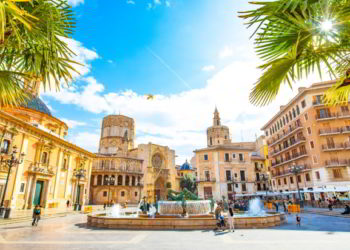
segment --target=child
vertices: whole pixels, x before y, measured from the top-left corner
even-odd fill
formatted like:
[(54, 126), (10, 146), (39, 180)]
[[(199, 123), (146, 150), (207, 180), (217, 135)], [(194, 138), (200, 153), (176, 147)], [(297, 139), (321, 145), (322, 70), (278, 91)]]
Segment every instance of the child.
[(296, 224), (298, 227), (302, 226), (300, 225), (301, 221), (301, 218), (297, 213), (296, 218)]

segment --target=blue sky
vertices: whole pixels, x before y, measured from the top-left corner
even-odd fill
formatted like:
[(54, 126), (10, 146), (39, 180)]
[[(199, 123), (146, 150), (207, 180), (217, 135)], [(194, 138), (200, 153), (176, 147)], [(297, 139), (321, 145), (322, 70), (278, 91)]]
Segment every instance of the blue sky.
[[(135, 118), (137, 143), (154, 143), (168, 146), (176, 151), (178, 164), (191, 157), (194, 149), (206, 146), (205, 129), (212, 124), (212, 114), (216, 104), (221, 114), (222, 121), (230, 127), (233, 141), (254, 140), (256, 135), (261, 134), (260, 129), (285, 100), (293, 96), (293, 92), (287, 89), (278, 100), (268, 107), (258, 108), (251, 105), (248, 100), (249, 92), (260, 73), (255, 67), (260, 63), (253, 51), (253, 41), (248, 40), (252, 30), (247, 30), (238, 16), (237, 11), (250, 9), (247, 0), (116, 0), (112, 1), (98, 0), (70, 0), (77, 15), (77, 28), (72, 40), (67, 41), (77, 55), (76, 60), (85, 64), (85, 67), (78, 67), (82, 75), (76, 77), (70, 88), (63, 88), (60, 93), (52, 92), (42, 93), (42, 97), (52, 110), (53, 115), (67, 122), (70, 127), (69, 140), (91, 151), (97, 151), (102, 116), (113, 113), (126, 115)], [(153, 101), (146, 100), (145, 95), (149, 93), (157, 95)]]

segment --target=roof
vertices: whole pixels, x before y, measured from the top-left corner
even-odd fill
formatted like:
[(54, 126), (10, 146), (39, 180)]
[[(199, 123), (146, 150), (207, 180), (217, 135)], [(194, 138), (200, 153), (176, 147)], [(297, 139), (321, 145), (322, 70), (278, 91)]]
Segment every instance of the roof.
[(191, 165), (189, 164), (187, 160), (186, 161), (180, 168), (180, 170), (193, 170)]
[(237, 143), (233, 145), (232, 144), (220, 145), (210, 147), (199, 149), (194, 150), (194, 152), (206, 151), (217, 150), (242, 150), (251, 151), (255, 151), (256, 149), (255, 147), (239, 146)]
[(30, 109), (37, 111), (41, 113), (48, 114), (46, 115), (52, 116), (50, 109), (47, 106), (40, 98), (36, 96), (32, 96), (30, 100), (27, 102), (21, 105), (22, 107)]

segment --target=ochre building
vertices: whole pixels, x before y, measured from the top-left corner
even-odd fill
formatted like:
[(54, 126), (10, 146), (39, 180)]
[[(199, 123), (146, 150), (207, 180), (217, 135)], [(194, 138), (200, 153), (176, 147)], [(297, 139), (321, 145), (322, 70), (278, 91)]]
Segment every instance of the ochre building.
[(175, 156), (175, 151), (167, 147), (154, 144), (141, 144), (134, 148), (135, 130), (135, 124), (133, 119), (122, 115), (111, 115), (104, 118), (102, 124), (99, 151), (96, 158), (93, 163), (93, 173), (91, 179), (91, 189), (90, 198), (93, 204), (120, 203), (138, 203), (145, 197), (150, 203), (160, 199), (166, 199), (168, 188), (178, 189), (178, 184), (176, 181)]
[[(260, 179), (261, 174), (266, 172), (263, 142), (259, 143), (253, 142), (242, 142), (232, 143), (230, 137), (229, 128), (221, 124), (220, 115), (216, 107), (213, 120), (213, 125), (207, 129), (207, 147), (200, 149), (194, 151), (196, 160), (195, 165), (197, 169), (198, 194), (200, 198), (206, 199), (213, 198), (216, 200), (220, 200), (224, 197), (231, 200), (242, 195), (255, 194), (259, 191), (263, 191), (268, 189), (268, 181), (264, 181)], [(263, 137), (259, 139), (263, 140)]]
[[(316, 83), (308, 88), (299, 88), (299, 93), (287, 104), (280, 107), (280, 111), (271, 118), (262, 128), (265, 133), (268, 143), (269, 152), (270, 168), (272, 175), (272, 186), (275, 191), (284, 192), (297, 191), (297, 183), (306, 200), (313, 200), (321, 198), (327, 198), (327, 194), (332, 197), (335, 193), (341, 194), (350, 188), (350, 121), (349, 102), (343, 105), (331, 106), (325, 106), (322, 100), (323, 94), (336, 82), (330, 81), (331, 82)], [(294, 166), (301, 167), (301, 172), (296, 175), (290, 172)]]
[[(19, 153), (15, 156), (18, 158), (21, 153), (25, 154), (24, 158), (22, 163), (13, 167), (10, 173), (6, 194), (4, 198), (4, 203), (5, 207), (10, 207), (17, 210), (30, 209), (35, 205), (40, 205), (44, 208), (64, 208), (68, 199), (70, 204), (79, 203), (82, 205), (89, 202), (89, 183), (92, 167), (93, 154), (69, 142), (65, 138), (68, 133), (68, 126), (62, 121), (54, 117), (48, 108), (41, 100), (36, 91), (30, 100), (27, 104), (17, 108), (2, 108), (0, 111), (0, 125), (1, 159), (9, 159), (15, 145)], [(0, 200), (3, 198), (8, 169), (7, 165), (3, 162), (0, 166)], [(79, 184), (75, 174), (76, 169), (85, 169), (85, 176), (79, 179)]]

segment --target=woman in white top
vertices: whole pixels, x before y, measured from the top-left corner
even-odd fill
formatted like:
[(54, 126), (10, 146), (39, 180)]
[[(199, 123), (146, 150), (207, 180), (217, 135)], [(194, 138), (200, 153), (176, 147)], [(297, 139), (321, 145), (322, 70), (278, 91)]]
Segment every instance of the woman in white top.
[(230, 227), (230, 231), (234, 232), (234, 204), (231, 200), (229, 203), (228, 216), (229, 225)]

